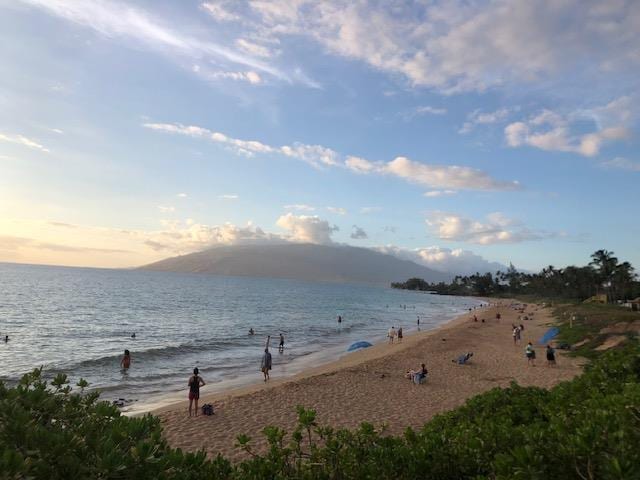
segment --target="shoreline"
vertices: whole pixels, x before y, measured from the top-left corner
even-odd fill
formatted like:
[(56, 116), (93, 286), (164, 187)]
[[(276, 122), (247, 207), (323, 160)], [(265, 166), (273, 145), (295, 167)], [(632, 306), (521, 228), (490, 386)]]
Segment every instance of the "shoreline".
[[(212, 416), (187, 417), (188, 402), (185, 389), (184, 400), (151, 411), (162, 420), (164, 436), (171, 446), (190, 451), (204, 449), (210, 457), (220, 453), (233, 460), (243, 459), (245, 454), (234, 447), (237, 434), (248, 434), (256, 451), (262, 451), (267, 447), (261, 431), (266, 425), (276, 425), (290, 432), (295, 428), (297, 416), (295, 409), (298, 404), (316, 410), (318, 424), (338, 428), (354, 428), (366, 421), (378, 427), (386, 424), (386, 434), (399, 435), (408, 427), (418, 428), (435, 415), (455, 408), (471, 397), (495, 387), (506, 387), (514, 380), (521, 385), (548, 388), (581, 372), (584, 359), (568, 357), (558, 352), (558, 366), (544, 366), (544, 350), (537, 345), (539, 365), (530, 368), (524, 356), (525, 342), (538, 340), (553, 321), (548, 310), (530, 304), (525, 313), (534, 319), (519, 321), (519, 313), (509, 306), (511, 301), (502, 301), (459, 316), (432, 329), (406, 336), (402, 344), (388, 345), (383, 342), (296, 375), (244, 387), (201, 396), (200, 405), (212, 402), (216, 413)], [(430, 371), (426, 384), (417, 386), (403, 377), (407, 369), (417, 367), (424, 361)], [(513, 345), (511, 323), (524, 323), (526, 327), (521, 344)], [(452, 362), (458, 355), (468, 351), (475, 352), (471, 364), (462, 366)], [(475, 312), (485, 323), (469, 320)], [(502, 319), (494, 318), (499, 310)]]
[[(262, 373), (256, 368), (255, 372), (219, 382), (207, 385), (208, 389), (201, 393), (199, 405), (206, 403), (214, 403), (226, 399), (254, 393), (261, 390), (273, 388), (316, 376), (326, 374), (344, 368), (389, 355), (410, 347), (420, 340), (441, 330), (454, 326), (459, 322), (463, 322), (472, 312), (467, 311), (463, 314), (455, 316), (432, 327), (419, 330), (415, 326), (404, 333), (403, 341), (389, 346), (384, 335), (370, 347), (352, 352), (346, 352), (347, 344), (330, 347), (331, 352), (316, 351), (308, 356), (319, 357), (319, 365), (312, 367), (307, 367), (308, 360), (297, 359), (290, 363), (279, 366), (285, 369), (301, 370), (294, 373), (273, 377), (273, 369), (271, 381), (265, 383), (262, 379)], [(141, 404), (142, 408), (138, 408), (136, 404), (122, 414), (130, 416), (139, 416), (148, 413), (155, 415), (189, 406), (185, 390), (173, 393), (154, 401)], [(478, 297), (472, 297), (486, 304), (472, 311), (478, 312), (489, 308), (485, 305), (490, 303), (489, 299)], [(271, 347), (272, 352), (277, 351), (277, 347)]]

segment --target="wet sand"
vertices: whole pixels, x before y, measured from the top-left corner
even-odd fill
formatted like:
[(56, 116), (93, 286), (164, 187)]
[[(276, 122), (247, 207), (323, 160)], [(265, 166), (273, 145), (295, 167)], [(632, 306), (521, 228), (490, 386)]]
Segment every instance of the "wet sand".
[[(513, 380), (524, 386), (534, 385), (547, 388), (578, 375), (584, 360), (557, 354), (557, 367), (545, 366), (544, 347), (535, 344), (553, 321), (548, 310), (530, 304), (524, 314), (513, 309), (509, 300), (485, 308), (477, 309), (435, 329), (406, 336), (401, 344), (379, 344), (293, 377), (278, 379), (278, 370), (273, 370), (270, 382), (208, 396), (203, 394), (199, 403), (214, 403), (215, 415), (188, 418), (187, 392), (185, 388), (185, 401), (163, 407), (153, 412), (162, 419), (165, 437), (172, 446), (192, 451), (204, 448), (210, 456), (220, 453), (232, 459), (241, 459), (245, 455), (234, 447), (237, 435), (244, 433), (252, 437), (254, 446), (259, 450), (265, 446), (261, 430), (268, 425), (276, 425), (292, 432), (296, 422), (296, 405), (316, 409), (318, 424), (352, 428), (365, 421), (378, 426), (385, 424), (390, 434), (401, 434), (406, 427), (419, 427), (436, 414), (459, 406), (468, 398), (498, 386), (505, 387)], [(416, 385), (403, 377), (408, 368), (417, 369), (423, 361), (427, 366), (429, 374), (426, 384)], [(536, 367), (529, 367), (523, 351), (529, 340), (534, 343), (537, 355)], [(511, 323), (525, 325), (520, 345), (513, 345)], [(460, 366), (451, 361), (467, 351), (475, 353), (469, 365)], [(531, 320), (518, 320), (518, 316), (533, 314)], [(472, 322), (473, 314), (477, 314), (478, 322)], [(256, 377), (261, 378), (263, 374), (256, 370)], [(501, 319), (495, 319), (499, 311)]]

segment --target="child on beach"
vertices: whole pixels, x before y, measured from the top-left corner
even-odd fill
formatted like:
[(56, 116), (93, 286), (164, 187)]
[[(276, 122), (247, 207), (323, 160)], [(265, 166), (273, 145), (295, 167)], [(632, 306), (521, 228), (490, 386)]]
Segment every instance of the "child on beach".
[(195, 416), (198, 416), (198, 411), (199, 391), (200, 387), (205, 385), (204, 380), (199, 375), (199, 371), (197, 367), (193, 371), (193, 375), (190, 377), (188, 382), (189, 392), (188, 396), (189, 400), (189, 416), (192, 417), (192, 406), (195, 401)]
[(402, 327), (399, 327), (398, 332), (397, 330), (397, 335), (398, 343), (401, 343), (403, 338), (403, 331)]
[(535, 360), (536, 354), (535, 356), (535, 351), (531, 342), (529, 342), (526, 347), (525, 350), (525, 354), (527, 358), (529, 366), (535, 366)]
[(124, 355), (122, 359), (120, 364), (122, 369), (125, 370), (129, 369), (131, 362), (131, 358), (130, 353), (128, 349), (124, 349)]
[(282, 333), (280, 333), (280, 334), (279, 353), (283, 353), (284, 347), (284, 337)]

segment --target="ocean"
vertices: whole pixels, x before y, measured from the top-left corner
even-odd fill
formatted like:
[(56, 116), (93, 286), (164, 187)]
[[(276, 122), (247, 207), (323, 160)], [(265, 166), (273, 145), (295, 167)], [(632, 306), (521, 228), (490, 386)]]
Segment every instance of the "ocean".
[[(47, 376), (65, 372), (74, 383), (82, 377), (108, 401), (125, 399), (125, 411), (137, 412), (186, 396), (187, 379), (196, 365), (208, 384), (203, 391), (214, 391), (261, 381), (259, 366), (267, 335), (272, 335), (273, 378), (295, 374), (309, 367), (333, 360), (344, 354), (351, 343), (362, 339), (373, 343), (383, 341), (389, 326), (401, 327), (408, 333), (415, 331), (418, 315), (422, 329), (430, 329), (482, 303), (480, 299), (434, 295), (366, 285), (318, 283), (293, 280), (122, 270), (41, 266), (0, 263), (0, 337), (9, 336), (8, 343), (0, 342), (0, 380), (12, 385), (24, 374), (42, 365)], [(121, 371), (120, 362), (125, 348), (131, 351), (132, 365), (128, 371)], [(279, 355), (277, 348), (279, 333), (285, 335), (285, 351)], [(247, 335), (250, 328), (255, 329), (256, 335)], [(337, 323), (337, 315), (342, 315), (342, 325)]]

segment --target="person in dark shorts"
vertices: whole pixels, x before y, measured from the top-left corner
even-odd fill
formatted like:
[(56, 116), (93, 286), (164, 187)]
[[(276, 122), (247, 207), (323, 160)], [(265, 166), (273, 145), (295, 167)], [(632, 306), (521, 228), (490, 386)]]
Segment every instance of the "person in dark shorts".
[(398, 332), (397, 330), (397, 335), (398, 343), (401, 343), (403, 338), (403, 331), (402, 327), (399, 327)]
[(546, 355), (547, 365), (556, 365), (555, 350), (551, 345), (547, 345), (546, 350)]
[(282, 333), (280, 333), (280, 334), (279, 353), (283, 353), (284, 347), (284, 337)]
[(525, 354), (529, 365), (531, 366), (535, 366), (535, 361), (536, 355), (535, 351), (531, 342), (529, 342), (526, 347), (525, 350)]
[(198, 407), (199, 395), (200, 387), (205, 385), (204, 380), (199, 375), (199, 371), (197, 367), (193, 371), (193, 375), (190, 377), (188, 382), (189, 390), (188, 399), (189, 397), (189, 416), (192, 417), (192, 407), (195, 401), (195, 416), (198, 416)]

